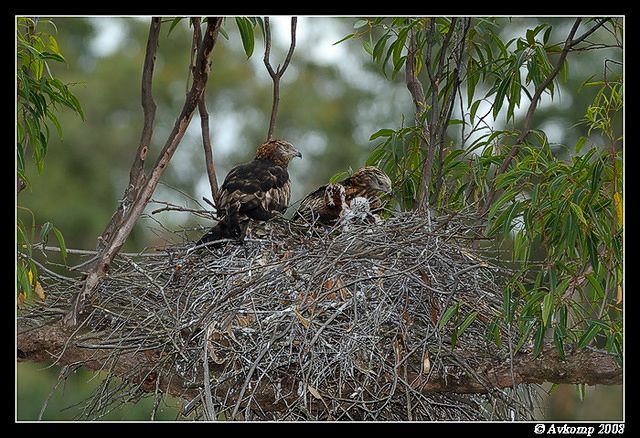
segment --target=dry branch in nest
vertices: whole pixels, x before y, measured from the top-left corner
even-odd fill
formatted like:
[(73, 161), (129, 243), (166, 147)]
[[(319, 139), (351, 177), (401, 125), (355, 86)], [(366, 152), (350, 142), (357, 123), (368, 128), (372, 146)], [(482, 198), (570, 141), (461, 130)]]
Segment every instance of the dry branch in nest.
[[(252, 226), (250, 237), (241, 245), (229, 243), (218, 249), (193, 249), (191, 243), (177, 244), (151, 255), (117, 257), (108, 276), (102, 280), (83, 333), (65, 346), (92, 353), (75, 363), (80, 365), (95, 361), (109, 374), (103, 388), (88, 403), (87, 417), (97, 418), (130, 395), (171, 393), (186, 400), (181, 413), (195, 419), (364, 420), (507, 420), (532, 418), (534, 394), (530, 385), (522, 384), (508, 370), (513, 358), (505, 341), (501, 349), (487, 339), (487, 326), (498, 321), (503, 303), (499, 271), (466, 245), (470, 230), (459, 217), (430, 221), (422, 216), (400, 214), (375, 225), (354, 225), (347, 230), (303, 227), (283, 218)], [(46, 289), (65, 306), (74, 287), (66, 278), (41, 274)], [(33, 322), (42, 317), (37, 309), (23, 319)], [(491, 370), (506, 369), (506, 378), (494, 378)], [(114, 376), (123, 378), (117, 385)]]

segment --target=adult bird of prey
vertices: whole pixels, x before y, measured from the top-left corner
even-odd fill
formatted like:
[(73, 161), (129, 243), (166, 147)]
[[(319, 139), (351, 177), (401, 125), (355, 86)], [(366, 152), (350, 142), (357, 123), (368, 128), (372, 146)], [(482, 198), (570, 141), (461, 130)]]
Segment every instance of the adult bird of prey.
[(379, 197), (379, 193), (391, 193), (391, 180), (383, 171), (373, 166), (365, 166), (349, 177), (336, 183), (344, 187), (344, 207), (339, 211), (327, 208), (327, 198), (325, 193), (330, 185), (323, 185), (305, 197), (301, 202), (293, 218), (299, 222), (314, 223), (321, 223), (327, 225), (334, 225), (347, 208), (353, 199), (360, 197), (368, 199), (370, 211), (374, 212), (382, 206), (382, 202)]
[(213, 227), (198, 241), (196, 245), (223, 239), (235, 239), (239, 241), (243, 241), (250, 220), (266, 221), (277, 215), (285, 212), (289, 204), (291, 189), (291, 184), (288, 172), (288, 165), (294, 157), (302, 158), (302, 154), (289, 142), (282, 140), (269, 140), (259, 146), (253, 160), (247, 163), (236, 166), (229, 171), (219, 191), (216, 213), (219, 222)]

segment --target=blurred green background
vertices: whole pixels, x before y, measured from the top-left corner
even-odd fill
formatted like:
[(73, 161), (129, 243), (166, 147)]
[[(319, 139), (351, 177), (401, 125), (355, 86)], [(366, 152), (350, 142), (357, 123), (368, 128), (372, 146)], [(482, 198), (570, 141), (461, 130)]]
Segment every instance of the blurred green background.
[[(62, 231), (68, 248), (92, 249), (128, 183), (128, 172), (139, 142), (142, 125), (140, 80), (150, 19), (139, 17), (53, 17), (56, 30), (50, 27), (68, 64), (51, 66), (53, 74), (72, 87), (86, 114), (86, 122), (64, 109), (58, 115), (64, 134), (61, 142), (53, 132), (43, 172), (38, 176), (32, 166), (27, 168), (33, 188), (20, 193), (19, 204), (32, 210), (37, 224), (49, 221)], [(377, 144), (368, 138), (380, 128), (399, 129), (405, 119), (414, 120), (411, 99), (401, 74), (393, 80), (386, 79), (355, 38), (337, 45), (333, 44), (351, 32), (357, 18), (303, 17), (298, 18), (297, 47), (291, 64), (283, 76), (275, 137), (290, 140), (303, 154), (303, 159), (292, 162), (290, 172), (293, 184), (292, 203), (337, 173), (359, 168)], [(264, 44), (258, 37), (254, 55), (247, 60), (233, 18), (227, 18), (223, 27), (229, 38), (220, 37), (212, 55), (212, 71), (206, 92), (215, 165), (220, 184), (230, 167), (251, 158), (257, 145), (265, 140), (272, 101), (272, 83), (262, 62)], [(191, 32), (186, 19), (169, 34), (168, 22), (162, 29), (152, 91), (158, 107), (152, 146), (148, 160), (153, 163), (181, 109), (186, 91)], [(603, 54), (596, 50), (573, 58), (567, 92), (560, 91), (552, 104), (541, 105), (533, 124), (546, 131), (552, 142), (570, 143), (583, 134), (580, 127), (567, 122), (581, 119), (593, 96), (588, 89), (578, 94), (574, 92), (589, 75), (602, 70)], [(197, 114), (152, 199), (192, 208), (205, 197), (211, 199), (205, 168)], [(543, 398), (545, 407), (538, 415), (541, 420), (621, 420), (623, 416), (623, 387), (587, 387), (585, 401), (579, 401), (574, 385), (562, 385)], [(60, 368), (43, 364), (23, 363), (16, 365), (16, 419), (34, 421), (57, 380)], [(184, 213), (150, 213), (163, 205), (153, 201), (125, 244), (123, 251), (139, 251), (176, 237), (158, 227), (159, 222), (169, 230), (197, 225), (194, 216)], [(80, 369), (55, 390), (42, 419), (47, 420), (72, 420), (78, 413), (83, 400), (96, 388), (102, 378)], [(289, 17), (271, 17), (274, 42), (271, 58), (272, 66), (283, 62), (289, 43)], [(569, 18), (524, 18), (503, 20), (505, 37), (550, 20), (560, 33), (565, 32)], [(153, 399), (112, 412), (107, 420), (149, 420)], [(157, 420), (176, 420), (178, 400), (167, 398), (157, 413)], [(200, 218), (202, 226), (211, 225)]]

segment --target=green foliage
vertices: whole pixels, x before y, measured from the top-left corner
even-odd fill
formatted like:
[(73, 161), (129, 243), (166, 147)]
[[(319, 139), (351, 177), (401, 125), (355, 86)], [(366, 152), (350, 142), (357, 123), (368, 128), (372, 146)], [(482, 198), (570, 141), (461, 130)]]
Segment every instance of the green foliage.
[[(449, 42), (462, 35), (448, 18), (395, 18), (358, 19), (353, 27), (357, 30), (340, 41), (357, 38), (385, 76), (392, 79), (407, 67), (411, 32), (415, 36), (416, 68), (425, 91), (424, 113), (418, 114), (416, 126), (403, 126), (398, 129), (379, 129), (369, 140), (380, 140), (367, 162), (382, 167), (394, 180), (396, 208), (413, 210), (423, 187), (429, 190), (430, 207), (440, 211), (485, 210), (485, 233), (499, 245), (512, 248), (508, 266), (515, 269), (504, 296), (503, 314), (495, 316), (486, 335), (500, 346), (503, 333), (514, 333), (516, 350), (531, 347), (537, 355), (549, 340), (563, 358), (568, 343), (577, 349), (595, 345), (622, 357), (622, 315), (623, 155), (618, 125), (623, 102), (622, 77), (585, 80), (578, 90), (598, 88), (580, 123), (588, 130), (572, 147), (550, 144), (544, 131), (534, 129), (516, 143), (522, 132), (512, 128), (523, 123), (521, 114), (538, 90), (553, 100), (560, 86), (571, 80), (568, 58), (559, 67), (559, 74), (549, 82), (565, 37), (554, 43), (555, 28), (549, 23), (537, 23), (508, 40), (502, 35), (499, 19), (474, 19), (466, 34), (463, 59), (454, 64), (456, 52)], [(449, 139), (436, 149), (428, 183), (421, 181), (429, 147), (429, 134), (439, 123), (445, 123)], [(446, 118), (432, 111), (448, 104), (457, 74), (462, 73), (457, 106), (463, 109), (457, 118)], [(614, 35), (620, 35), (620, 24), (613, 19), (607, 30)], [(443, 72), (441, 80), (447, 86), (432, 88), (438, 71)], [(460, 310), (455, 306), (445, 312), (447, 319), (454, 319)], [(456, 321), (456, 327), (464, 328), (464, 321)]]
[[(84, 116), (80, 103), (68, 86), (52, 75), (48, 63), (52, 61), (64, 63), (64, 59), (53, 36), (44, 32), (36, 32), (36, 27), (41, 24), (45, 26), (54, 24), (48, 21), (39, 23), (29, 18), (17, 17), (17, 124), (16, 175), (29, 188), (31, 183), (25, 172), (28, 150), (31, 150), (31, 155), (38, 173), (42, 172), (47, 153), (50, 133), (49, 123), (54, 126), (58, 134), (62, 139), (62, 128), (55, 114), (62, 107), (70, 108), (84, 120)], [(32, 222), (28, 228), (21, 219), (17, 220), (17, 240), (19, 259), (17, 266), (17, 290), (19, 303), (32, 299), (37, 289), (37, 269), (31, 258), (33, 250), (34, 234), (36, 227), (35, 218), (32, 213)], [(50, 231), (54, 233), (60, 246), (63, 258), (67, 257), (63, 234), (48, 221), (40, 229), (40, 240), (43, 246), (47, 243)], [(22, 257), (23, 250), (29, 257)]]
[[(607, 147), (592, 147), (583, 153), (585, 138), (579, 140), (574, 153), (566, 151), (567, 159), (559, 160), (541, 135), (536, 136), (540, 144), (526, 143), (520, 150), (514, 165), (496, 179), (500, 195), (490, 209), (488, 234), (513, 242), (513, 260), (521, 264), (520, 273), (531, 281), (521, 289), (522, 320), (534, 324), (528, 328), (535, 328), (534, 353), (543, 349), (544, 335), (550, 333), (559, 355), (564, 356), (564, 344), (569, 343), (578, 348), (595, 345), (619, 355), (622, 350), (622, 303), (623, 218), (622, 199), (623, 153), (615, 148), (617, 138), (613, 131), (610, 117), (593, 118), (587, 115), (588, 131), (601, 130), (604, 137), (614, 141)], [(601, 102), (608, 102), (607, 107), (622, 108), (618, 83), (604, 85), (596, 95), (595, 105), (602, 109)], [(520, 346), (528, 333), (521, 331)], [(592, 113), (593, 104), (586, 112)]]
[(451, 338), (451, 348), (454, 349), (458, 340), (463, 333), (471, 324), (479, 314), (476, 310), (465, 315), (461, 310), (463, 306), (459, 301), (456, 304), (449, 307), (443, 314), (439, 322), (438, 326), (440, 330), (451, 320), (453, 324), (453, 330)]
[(62, 137), (62, 129), (54, 112), (62, 107), (68, 107), (85, 119), (80, 103), (66, 84), (52, 76), (49, 68), (48, 61), (65, 62), (64, 58), (60, 52), (55, 38), (51, 35), (35, 32), (36, 22), (29, 18), (17, 17), (17, 154), (18, 174), (28, 185), (28, 179), (24, 172), (26, 150), (30, 147), (38, 172), (42, 171), (46, 154), (50, 131), (48, 122), (54, 125), (59, 136)]
[[(235, 17), (234, 19), (242, 41), (243, 48), (247, 58), (250, 58), (253, 53), (255, 44), (255, 34), (254, 29), (257, 25), (261, 29), (264, 37), (264, 23), (261, 17)], [(185, 17), (175, 17), (171, 22), (169, 29), (169, 34), (173, 31), (179, 23), (185, 19)], [(220, 33), (227, 39), (229, 39), (229, 33), (223, 28), (220, 29)]]
[[(405, 18), (397, 17), (390, 20), (381, 18), (357, 21), (355, 27), (360, 30), (342, 39), (359, 38), (365, 50), (380, 67), (385, 76), (393, 78), (405, 67), (409, 48), (408, 40), (411, 30), (415, 31), (416, 46), (419, 54), (416, 58), (416, 69), (425, 85), (425, 96), (438, 93), (437, 103), (431, 106), (429, 97), (422, 103), (426, 110), (418, 116), (423, 120), (433, 120), (435, 107), (443, 107), (452, 97), (453, 86), (460, 69), (464, 68), (466, 74), (463, 78), (467, 109), (462, 119), (443, 119), (438, 121), (460, 131), (460, 135), (467, 136), (466, 129), (476, 134), (484, 130), (488, 138), (472, 139), (473, 143), (467, 147), (454, 147), (451, 143), (437, 149), (429, 189), (433, 207), (449, 206), (458, 209), (465, 189), (469, 187), (475, 190), (478, 186), (459, 179), (462, 173), (469, 169), (465, 164), (476, 159), (473, 154), (479, 149), (486, 149), (498, 133), (487, 120), (487, 114), (478, 114), (481, 104), (491, 103), (490, 113), (494, 122), (501, 118), (512, 123), (524, 95), (530, 100), (535, 91), (554, 68), (549, 56), (559, 52), (558, 45), (548, 43), (552, 27), (544, 23), (526, 31), (526, 36), (503, 42), (495, 19), (476, 19), (467, 31), (465, 57), (458, 66), (454, 61), (454, 46), (449, 42), (455, 38), (463, 38), (462, 32), (453, 28), (449, 18)], [(413, 157), (422, 156), (419, 168), (425, 159), (424, 149), (429, 140), (421, 130), (410, 128), (412, 136), (408, 135), (407, 128), (400, 128), (409, 149), (423, 149), (409, 152)], [(377, 134), (371, 138), (383, 137), (387, 139), (374, 154), (380, 162), (391, 163), (398, 162), (393, 136)], [(432, 83), (437, 71), (441, 69), (443, 78), (438, 81), (448, 85), (434, 90)], [(412, 184), (412, 188), (402, 188), (403, 192), (411, 192), (418, 181), (407, 179), (401, 183)], [(552, 81), (545, 90), (553, 98), (555, 86)], [(458, 181), (455, 187), (448, 187), (447, 193), (441, 192), (446, 183)], [(561, 78), (565, 78), (569, 68), (565, 62), (561, 71)], [(440, 128), (437, 121), (429, 124), (430, 131)], [(412, 203), (401, 203), (403, 209), (412, 208)], [(405, 159), (397, 167), (406, 169)], [(386, 72), (391, 66), (391, 76)], [(387, 129), (378, 132), (394, 131)]]
[(248, 59), (253, 54), (255, 37), (254, 32), (254, 27), (259, 26), (264, 35), (264, 24), (262, 19), (257, 17), (236, 17), (235, 19), (237, 27), (238, 28), (245, 53)]

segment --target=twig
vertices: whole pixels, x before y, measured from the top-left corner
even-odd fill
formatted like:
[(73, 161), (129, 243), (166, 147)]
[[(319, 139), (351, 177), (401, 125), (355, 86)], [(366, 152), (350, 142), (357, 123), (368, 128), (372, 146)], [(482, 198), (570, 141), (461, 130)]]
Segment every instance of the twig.
[(209, 118), (203, 94), (198, 106), (201, 122), (201, 127), (205, 159), (205, 163), (209, 180), (213, 202), (217, 207), (218, 195), (218, 185), (214, 163), (213, 153), (210, 139), (209, 128)]
[(263, 357), (276, 340), (285, 335), (284, 333), (276, 334), (278, 333), (274, 330), (269, 341), (263, 347), (258, 356), (253, 362), (240, 391), (237, 397), (237, 400), (230, 418), (234, 419), (236, 418), (240, 405), (244, 397), (244, 393), (249, 385), (250, 380), (255, 370)]

